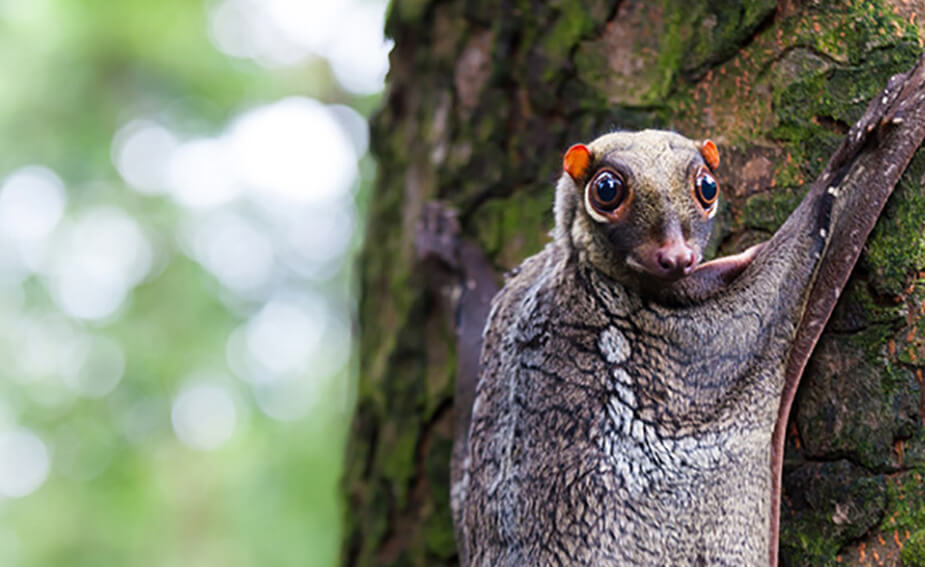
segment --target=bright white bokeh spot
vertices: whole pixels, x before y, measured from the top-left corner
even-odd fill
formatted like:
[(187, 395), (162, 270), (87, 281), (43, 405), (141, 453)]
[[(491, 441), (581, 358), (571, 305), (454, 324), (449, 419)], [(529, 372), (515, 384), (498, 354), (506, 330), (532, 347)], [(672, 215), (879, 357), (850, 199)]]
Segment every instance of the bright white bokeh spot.
[(352, 108), (348, 106), (339, 104), (329, 105), (327, 108), (344, 129), (354, 146), (355, 155), (360, 156), (366, 154), (369, 146), (369, 125), (367, 119)]
[[(22, 248), (31, 248), (26, 245), (37, 241), (18, 241), (7, 235), (0, 233), (0, 281), (4, 287), (18, 286), (24, 280), (31, 275), (35, 268), (41, 264), (41, 255), (37, 258), (26, 258), (28, 252)], [(3, 301), (2, 294), (0, 292), (0, 301)]]
[(213, 41), (220, 50), (232, 56), (252, 59), (267, 67), (278, 67), (299, 64), (312, 55), (324, 49), (338, 29), (351, 2), (306, 2), (302, 0), (223, 0), (211, 10), (209, 26)]
[(39, 488), (47, 478), (50, 466), (50, 456), (45, 444), (34, 434), (26, 430), (0, 431), (0, 496), (15, 498), (27, 496)]
[(176, 137), (160, 124), (145, 120), (137, 120), (129, 123), (117, 132), (113, 144), (113, 161), (120, 174), (127, 183), (141, 193), (154, 194), (164, 192), (167, 188), (167, 170), (170, 159), (178, 144)]
[(320, 376), (331, 376), (343, 370), (351, 357), (353, 345), (353, 337), (351, 325), (346, 309), (337, 313), (329, 309), (329, 315), (323, 338), (312, 356), (311, 369)]
[(67, 197), (64, 184), (56, 174), (47, 168), (35, 166), (30, 166), (18, 170), (7, 178), (0, 189), (0, 230), (17, 240), (30, 240), (43, 238), (53, 230), (60, 220), (64, 212)]
[(52, 238), (34, 239), (24, 239), (13, 242), (13, 247), (20, 265), (27, 270), (29, 274), (42, 271), (48, 255), (50, 246), (50, 240), (53, 240), (54, 233), (51, 233)]
[(190, 141), (179, 146), (171, 157), (168, 169), (168, 179), (171, 195), (178, 203), (191, 208), (213, 207), (226, 203), (239, 195), (242, 189), (236, 169), (236, 156), (231, 155), (224, 140), (203, 138)]
[(299, 258), (314, 264), (324, 264), (344, 257), (352, 241), (354, 226), (354, 220), (353, 211), (345, 207), (319, 207), (305, 212), (305, 216), (298, 222), (291, 222), (286, 235), (287, 243)]
[(113, 314), (121, 305), (133, 287), (145, 278), (151, 269), (153, 253), (150, 243), (135, 220), (123, 211), (113, 207), (103, 207), (86, 212), (63, 233), (57, 241), (50, 265), (46, 271), (53, 297), (60, 308), (73, 317), (85, 319), (101, 319)]
[(210, 216), (192, 228), (191, 250), (195, 259), (214, 275), (226, 288), (243, 293), (254, 291), (266, 285), (272, 275), (275, 261), (273, 242), (264, 229), (251, 220), (239, 214), (228, 211), (223, 211)]
[(209, 31), (213, 42), (222, 52), (235, 57), (251, 59), (266, 67), (272, 68), (294, 65), (302, 62), (310, 55), (310, 51), (296, 44), (284, 35), (280, 31), (269, 18), (264, 5), (258, 0), (225, 0), (212, 9), (209, 19)]
[(348, 21), (343, 29), (348, 29), (350, 33), (339, 33), (331, 46), (323, 52), (329, 60), (335, 75), (343, 87), (350, 91), (360, 94), (371, 94), (381, 91), (384, 87), (386, 75), (389, 67), (389, 53), (394, 45), (384, 37), (385, 3), (356, 2), (350, 10)]
[(207, 384), (196, 384), (182, 391), (173, 402), (171, 417), (173, 428), (179, 440), (191, 448), (202, 450), (214, 450), (226, 443), (232, 436), (236, 420), (235, 404), (228, 390), (222, 386)]
[(62, 376), (64, 383), (76, 393), (91, 398), (100, 398), (110, 393), (122, 378), (125, 368), (125, 358), (122, 350), (118, 343), (107, 337), (93, 336), (84, 338), (79, 346), (75, 355), (75, 363), (68, 366)]
[(252, 59), (265, 66), (274, 67), (297, 65), (315, 54), (328, 59), (338, 79), (345, 88), (354, 92), (368, 94), (381, 90), (388, 67), (388, 54), (392, 44), (384, 38), (385, 1), (345, 0), (338, 2), (307, 2), (303, 0), (223, 0), (210, 11), (209, 26), (212, 40), (220, 50), (232, 56)]
[(237, 118), (222, 136), (215, 138), (199, 138), (180, 143), (169, 131), (156, 123), (136, 120), (123, 128), (114, 140), (114, 160), (125, 180), (142, 192), (152, 193), (166, 189), (177, 203), (193, 209), (214, 208), (237, 199), (247, 190), (259, 198), (280, 201), (282, 207), (292, 203), (317, 204), (341, 197), (351, 188), (358, 175), (357, 160), (368, 147), (368, 131), (362, 118), (354, 111), (342, 106), (328, 107), (312, 99), (293, 97), (248, 111)]
[(284, 299), (273, 299), (247, 323), (246, 343), (249, 353), (259, 365), (274, 374), (285, 374), (307, 369), (314, 353), (323, 335), (327, 316), (324, 306), (318, 301), (291, 301)]
[(288, 201), (317, 203), (340, 197), (348, 191), (358, 175), (357, 158), (353, 144), (341, 125), (321, 103), (311, 99), (294, 97), (247, 112), (236, 121), (227, 134), (235, 163), (239, 165), (243, 180), (254, 189), (270, 196)]
[(346, 0), (338, 2), (294, 0), (260, 0), (256, 3), (262, 6), (265, 15), (283, 35), (287, 39), (307, 50), (320, 50), (339, 34), (343, 34), (343, 28), (337, 27), (346, 16), (346, 11), (356, 3)]
[(208, 29), (211, 40), (221, 51), (230, 56), (241, 58), (257, 58), (252, 51), (248, 36), (250, 32), (248, 23), (252, 17), (250, 11), (255, 8), (248, 4), (226, 0), (215, 5), (209, 14)]
[(63, 258), (56, 267), (57, 273), (54, 278), (52, 292), (55, 300), (59, 307), (73, 317), (85, 319), (101, 319), (111, 315), (120, 307), (127, 297), (129, 289), (121, 273), (117, 272), (112, 265), (102, 258), (88, 255), (74, 258)]
[(321, 298), (289, 295), (274, 298), (246, 324), (232, 332), (226, 344), (226, 360), (235, 374), (252, 385), (256, 402), (263, 413), (275, 419), (286, 421), (298, 420), (305, 416), (318, 401), (319, 390), (328, 388), (329, 381), (344, 370), (350, 358), (353, 346), (351, 325), (345, 306), (321, 302)]

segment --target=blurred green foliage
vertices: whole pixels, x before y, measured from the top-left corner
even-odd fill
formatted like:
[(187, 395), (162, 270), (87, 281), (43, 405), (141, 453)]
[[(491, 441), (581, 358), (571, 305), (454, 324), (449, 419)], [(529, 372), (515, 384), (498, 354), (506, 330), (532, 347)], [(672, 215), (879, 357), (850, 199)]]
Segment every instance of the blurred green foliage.
[[(0, 499), (0, 566), (158, 566), (335, 565), (340, 545), (339, 479), (351, 403), (346, 384), (354, 380), (352, 367), (343, 370), (316, 393), (318, 400), (305, 418), (292, 422), (277, 422), (259, 411), (250, 385), (232, 376), (225, 358), (228, 336), (256, 307), (246, 304), (232, 310), (217, 279), (177, 249), (175, 232), (184, 212), (166, 197), (144, 195), (129, 189), (114, 168), (111, 156), (113, 136), (122, 125), (138, 117), (158, 117), (181, 135), (213, 134), (242, 110), (292, 95), (310, 96), (327, 103), (344, 103), (368, 114), (378, 97), (351, 95), (337, 86), (325, 61), (316, 58), (286, 69), (271, 70), (221, 54), (208, 40), (207, 4), (193, 0), (0, 0), (0, 179), (27, 163), (48, 166), (62, 178), (68, 190), (67, 217), (89, 206), (112, 204), (131, 214), (166, 254), (162, 270), (140, 284), (116, 316), (100, 321), (68, 321), (77, 328), (115, 340), (125, 354), (125, 372), (116, 390), (99, 399), (59, 394), (47, 381), (22, 382), (8, 365), (0, 368), (0, 402), (9, 412), (8, 423), (34, 431), (47, 445), (52, 459), (49, 477), (37, 491), (22, 498)], [(200, 452), (179, 443), (171, 427), (170, 406), (185, 378), (200, 371), (228, 378), (223, 385), (233, 392), (237, 416), (232, 439), (214, 451)], [(61, 317), (46, 289), (34, 274), (20, 283), (21, 299), (9, 300), (25, 317)], [(327, 286), (350, 285), (349, 264)]]

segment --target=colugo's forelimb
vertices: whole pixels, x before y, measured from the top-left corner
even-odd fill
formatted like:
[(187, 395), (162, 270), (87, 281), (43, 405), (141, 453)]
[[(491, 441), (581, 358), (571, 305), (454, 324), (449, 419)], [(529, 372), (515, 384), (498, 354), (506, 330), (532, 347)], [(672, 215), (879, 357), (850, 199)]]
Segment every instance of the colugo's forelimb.
[(772, 440), (772, 471), (771, 566), (777, 563), (782, 465), (787, 421), (800, 378), (812, 351), (833, 309), (866, 240), (895, 185), (925, 137), (925, 59), (920, 59), (914, 68), (907, 73), (892, 77), (883, 91), (872, 100), (861, 119), (854, 125), (819, 177), (812, 185), (802, 207), (814, 201), (816, 215), (829, 215), (832, 219), (817, 237), (828, 242), (807, 297), (805, 309), (788, 358), (781, 402)]

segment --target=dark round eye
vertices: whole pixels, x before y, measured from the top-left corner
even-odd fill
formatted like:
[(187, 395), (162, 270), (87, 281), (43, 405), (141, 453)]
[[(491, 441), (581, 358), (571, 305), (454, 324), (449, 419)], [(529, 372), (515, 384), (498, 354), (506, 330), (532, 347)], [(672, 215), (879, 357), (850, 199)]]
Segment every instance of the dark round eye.
[(590, 185), (590, 192), (591, 202), (594, 207), (602, 212), (610, 212), (616, 209), (624, 200), (626, 196), (626, 186), (623, 177), (614, 171), (604, 170), (597, 175), (592, 181)]
[(699, 202), (704, 209), (709, 209), (714, 205), (717, 200), (719, 192), (718, 184), (711, 174), (705, 171), (701, 171), (698, 175), (696, 181), (696, 189), (695, 194)]

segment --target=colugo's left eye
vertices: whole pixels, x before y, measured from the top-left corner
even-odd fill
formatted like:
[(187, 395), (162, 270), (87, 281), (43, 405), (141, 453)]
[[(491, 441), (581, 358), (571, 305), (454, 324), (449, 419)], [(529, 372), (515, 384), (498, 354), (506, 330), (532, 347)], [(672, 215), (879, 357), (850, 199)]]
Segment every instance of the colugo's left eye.
[(694, 193), (700, 205), (706, 210), (710, 210), (715, 204), (718, 198), (719, 188), (715, 178), (703, 168), (698, 174), (696, 180)]

